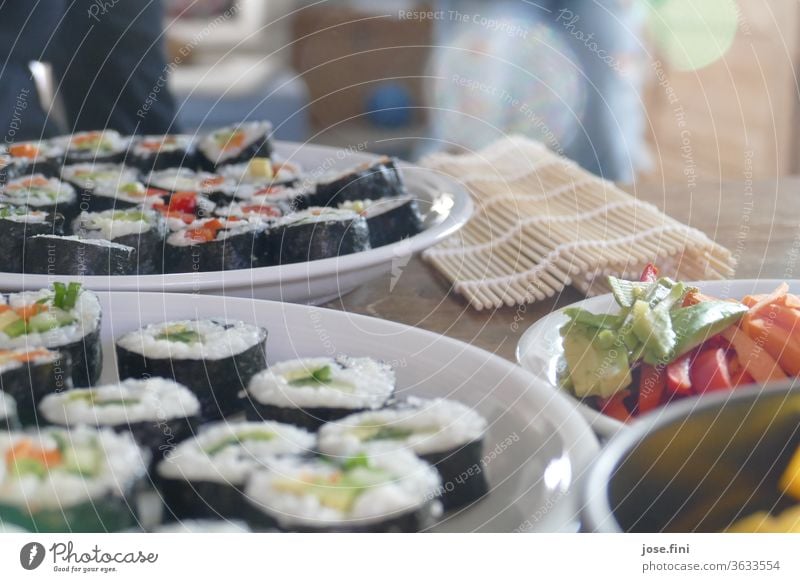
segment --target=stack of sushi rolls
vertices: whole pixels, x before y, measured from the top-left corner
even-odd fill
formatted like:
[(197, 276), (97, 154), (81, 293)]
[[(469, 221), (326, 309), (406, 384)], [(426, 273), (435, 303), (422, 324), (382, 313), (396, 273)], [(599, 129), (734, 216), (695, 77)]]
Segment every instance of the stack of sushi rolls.
[(40, 419), (37, 409), (38, 403), (49, 395), (69, 390), (72, 386), (72, 380), (69, 375), (71, 368), (70, 356), (57, 351), (41, 348), (17, 347), (19, 348), (0, 350), (0, 388), (4, 393), (14, 397), (16, 403), (17, 417), (24, 425), (37, 425)]
[(246, 122), (221, 128), (211, 132), (200, 140), (198, 144), (198, 158), (200, 166), (209, 171), (214, 172), (224, 165), (246, 162), (253, 158), (270, 158), (272, 151), (271, 135), (272, 127), (270, 123), (265, 121)]
[(394, 393), (396, 382), (394, 370), (389, 366), (371, 358), (341, 356), (337, 358), (324, 357), (294, 360), (275, 364), (253, 377), (248, 386), (246, 396), (248, 403), (246, 407), (247, 417), (251, 419), (268, 419), (292, 424), (312, 430), (316, 430), (325, 423), (345, 417), (359, 411), (379, 409), (384, 406)]
[(65, 166), (61, 169), (61, 179), (75, 188), (81, 197), (90, 200), (97, 189), (102, 188), (106, 191), (119, 185), (135, 182), (139, 179), (139, 173), (136, 169), (120, 164), (98, 163), (83, 163)]
[(54, 143), (64, 149), (63, 164), (67, 165), (90, 162), (95, 163), (116, 163), (124, 160), (131, 138), (121, 136), (117, 131), (107, 129), (100, 131), (87, 131), (52, 139)]
[(194, 140), (192, 136), (171, 134), (172, 135), (162, 135), (142, 136), (133, 139), (128, 153), (127, 160), (130, 164), (135, 166), (142, 172), (146, 174), (150, 172), (171, 168), (195, 166), (195, 155)]
[(30, 274), (79, 276), (120, 276), (136, 274), (139, 262), (136, 248), (99, 238), (84, 238), (73, 235), (55, 235), (47, 234), (30, 237), (26, 242), (23, 271)]
[(153, 324), (125, 334), (116, 341), (116, 352), (120, 378), (140, 378), (157, 377), (168, 378), (186, 386), (198, 397), (201, 405), (201, 416), (205, 419), (217, 419), (241, 411), (243, 403), (239, 396), (254, 375), (266, 367), (265, 349), (267, 334), (265, 329), (239, 321), (216, 319), (186, 320)]
[(441, 499), (446, 510), (458, 508), (478, 500), (488, 492), (488, 483), (482, 465), (482, 453), (487, 424), (485, 419), (473, 410), (459, 402), (446, 399), (424, 399), (412, 397), (389, 408), (356, 414), (322, 427), (319, 436), (319, 448), (322, 453), (336, 457), (346, 457), (362, 450), (381, 451), (409, 449), (436, 468), (442, 479)]
[(0, 272), (23, 273), (24, 259), (27, 239), (33, 236), (47, 234), (62, 235), (64, 231), (64, 217), (60, 214), (42, 210), (37, 210), (0, 203), (0, 248), (2, 252), (0, 256)]
[(200, 420), (200, 404), (195, 395), (184, 386), (162, 378), (129, 379), (119, 383), (67, 391), (48, 395), (39, 404), (40, 419), (47, 424), (70, 428), (86, 425), (112, 429), (116, 432), (130, 432), (140, 447), (149, 451), (153, 460), (157, 461), (185, 439), (193, 435)]
[(369, 199), (374, 200), (389, 197), (405, 197), (407, 193), (404, 183), (393, 159), (387, 157), (383, 157), (374, 162), (365, 163), (344, 172), (331, 176), (322, 178), (316, 185), (314, 204), (320, 206), (329, 206), (336, 207), (344, 202)]
[(369, 200), (351, 201), (340, 204), (340, 208), (356, 212), (365, 217), (369, 228), (370, 244), (373, 249), (397, 242), (415, 235), (423, 230), (423, 218), (416, 199), (411, 196), (393, 198), (384, 198), (377, 200)]
[(0, 432), (0, 461), (3, 465), (0, 475), (0, 523), (11, 524), (29, 531), (46, 532), (110, 532), (127, 530), (137, 524), (135, 496), (146, 474), (148, 453), (138, 447), (130, 434), (84, 427), (65, 429), (53, 427), (32, 429), (26, 432)]
[(82, 288), (78, 282), (67, 283), (55, 282), (50, 288), (11, 294), (0, 301), (0, 350), (9, 350), (43, 348), (59, 351), (64, 356), (68, 356), (71, 365), (69, 374), (75, 386), (80, 387), (94, 385), (101, 374), (103, 357), (100, 339), (101, 311), (99, 300), (95, 294)]
[(72, 186), (55, 178), (49, 178), (40, 173), (17, 178), (6, 183), (0, 194), (0, 202), (14, 206), (63, 215), (66, 219), (70, 219), (77, 215), (79, 208), (77, 193)]
[(159, 213), (150, 208), (143, 207), (97, 212), (84, 212), (74, 222), (72, 228), (74, 233), (84, 239), (106, 241), (136, 249), (135, 256), (137, 260), (135, 272), (142, 274), (157, 274), (162, 272), (162, 264), (163, 248), (167, 230), (166, 222)]
[(266, 244), (269, 264), (290, 264), (324, 258), (329, 258), (370, 250), (370, 237), (366, 219), (353, 211), (324, 207), (313, 207), (289, 215), (279, 220), (275, 226), (268, 232)]
[(155, 480), (169, 515), (177, 520), (204, 518), (245, 519), (251, 512), (243, 493), (246, 482), (253, 473), (270, 461), (283, 456), (300, 456), (308, 454), (314, 448), (315, 436), (301, 428), (274, 422), (237, 422), (223, 421), (202, 426), (196, 437), (185, 441), (167, 455), (157, 466)]
[(172, 233), (167, 237), (164, 249), (165, 272), (176, 273), (218, 271), (236, 269), (246, 269), (263, 263), (265, 255), (266, 233), (269, 224), (259, 217), (251, 218), (240, 218), (232, 216), (226, 218), (214, 217), (197, 220), (184, 228)]
[(6, 393), (0, 390), (0, 431), (7, 431), (16, 430), (19, 426), (19, 421), (17, 415), (17, 410), (16, 403), (13, 397)]
[(258, 513), (249, 518), (256, 524), (261, 517), (263, 527), (274, 523), (282, 531), (305, 532), (416, 532), (424, 530), (432, 525), (441, 512), (436, 496), (441, 482), (435, 469), (408, 451), (398, 450), (379, 454), (361, 453), (346, 459), (332, 459), (318, 456), (309, 458), (288, 457), (271, 461), (265, 469), (255, 472), (246, 485), (245, 495)]

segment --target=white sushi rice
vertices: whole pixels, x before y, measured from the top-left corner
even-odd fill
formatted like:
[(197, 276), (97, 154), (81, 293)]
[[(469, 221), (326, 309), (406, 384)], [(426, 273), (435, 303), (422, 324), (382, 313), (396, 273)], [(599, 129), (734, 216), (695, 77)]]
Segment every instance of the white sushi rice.
[(221, 176), (205, 172), (196, 172), (187, 168), (171, 168), (167, 169), (151, 172), (147, 179), (148, 184), (152, 187), (173, 192), (184, 191), (206, 193), (222, 191), (231, 192), (235, 189), (235, 182), (228, 180), (219, 183), (207, 184), (208, 181), (217, 179)]
[(290, 181), (298, 178), (302, 170), (298, 164), (291, 162), (281, 162), (273, 159), (273, 170), (277, 170), (272, 177), (254, 176), (250, 171), (250, 166), (249, 162), (225, 165), (218, 169), (219, 174), (233, 181), (239, 186), (248, 185), (252, 185), (256, 186)]
[(80, 163), (63, 166), (61, 173), (62, 179), (76, 184), (85, 189), (93, 189), (100, 185), (107, 187), (114, 187), (128, 183), (136, 182), (138, 177), (138, 170), (119, 164), (106, 164)]
[[(53, 143), (65, 149), (68, 155), (85, 159), (90, 159), (120, 152), (126, 149), (131, 138), (121, 136), (116, 130), (107, 129), (99, 132), (93, 131), (80, 132), (70, 135), (61, 136), (53, 139)], [(98, 139), (83, 145), (76, 143), (76, 138), (83, 138), (81, 137), (99, 133)]]
[[(126, 334), (119, 339), (117, 343), (120, 347), (148, 358), (163, 359), (217, 360), (233, 357), (265, 341), (267, 332), (262, 328), (239, 321), (229, 321), (222, 319), (209, 319), (205, 320), (184, 320), (151, 324), (143, 328)], [(181, 326), (200, 335), (200, 341), (191, 343), (156, 338), (174, 326)]]
[[(46, 178), (40, 174), (9, 181), (0, 194), (0, 200), (19, 206), (44, 207), (74, 203), (77, 199), (76, 191), (71, 185), (54, 178)], [(37, 178), (47, 180), (41, 185), (30, 185), (30, 180)]]
[[(313, 448), (315, 441), (314, 435), (298, 427), (270, 421), (258, 422), (234, 422), (222, 421), (203, 426), (195, 438), (180, 443), (157, 467), (158, 474), (165, 478), (195, 481), (206, 481), (236, 485), (243, 485), (249, 475), (268, 461), (280, 456), (306, 454)], [(207, 451), (224, 446), (212, 454)], [(257, 438), (253, 435), (267, 435), (267, 438)]]
[(124, 425), (132, 423), (162, 421), (197, 416), (200, 411), (199, 401), (189, 389), (171, 380), (159, 378), (129, 379), (117, 384), (107, 385), (84, 389), (75, 389), (46, 396), (39, 405), (39, 410), (48, 422), (65, 426), (72, 426), (84, 424), (97, 426), (110, 425)]
[(0, 219), (18, 223), (35, 224), (40, 224), (46, 222), (50, 216), (50, 213), (45, 211), (29, 210), (22, 208), (12, 210), (10, 209), (6, 216), (0, 216)]
[(173, 523), (162, 525), (153, 530), (156, 533), (204, 533), (213, 534), (236, 533), (250, 533), (251, 530), (246, 523), (236, 520), (227, 521), (210, 519), (208, 520), (185, 520)]
[(271, 202), (263, 201), (260, 203), (255, 201), (243, 203), (235, 203), (215, 209), (215, 214), (220, 217), (226, 218), (230, 217), (247, 218), (257, 218), (268, 222), (273, 223), (283, 215), (281, 208)]
[[(216, 164), (224, 163), (225, 161), (236, 157), (241, 154), (242, 150), (246, 149), (258, 140), (262, 139), (270, 134), (272, 130), (272, 125), (267, 121), (255, 121), (253, 122), (246, 122), (221, 128), (212, 132), (203, 138), (200, 142), (198, 148), (205, 157)], [(243, 148), (232, 148), (223, 152), (216, 138), (218, 136), (236, 130), (240, 130), (245, 133)]]
[(307, 224), (316, 224), (334, 221), (338, 222), (351, 221), (358, 219), (360, 215), (352, 210), (342, 209), (338, 209), (327, 207), (314, 207), (294, 213), (279, 220), (278, 226), (295, 226)]
[(11, 396), (0, 390), (0, 420), (10, 419), (16, 417), (17, 411), (15, 400)]
[[(179, 151), (186, 151), (190, 150), (193, 144), (193, 137), (190, 135), (171, 134), (167, 135), (154, 135), (142, 136), (136, 139), (133, 145), (132, 151), (135, 156), (154, 156), (163, 153), (169, 153)], [(158, 145), (158, 151), (145, 146), (144, 143), (152, 143)]]
[[(11, 338), (0, 330), (0, 349), (32, 348), (39, 347), (57, 349), (62, 346), (75, 342), (99, 328), (101, 316), (101, 307), (97, 296), (91, 291), (81, 290), (74, 308), (68, 311), (76, 319), (72, 324), (42, 332), (37, 332), (25, 334)], [(53, 291), (49, 289), (44, 289), (37, 291), (29, 291), (11, 294), (7, 303), (15, 309), (30, 305), (42, 299), (53, 297)]]
[(223, 220), (225, 227), (217, 231), (215, 241), (222, 241), (232, 237), (247, 233), (252, 233), (263, 230), (267, 227), (267, 223), (259, 217), (250, 217), (240, 220), (227, 220), (214, 217), (210, 218), (198, 220), (180, 230), (169, 235), (167, 239), (167, 243), (174, 246), (181, 247), (208, 244), (209, 241), (197, 240), (187, 236), (187, 231), (199, 228), (209, 221), (218, 220)]
[[(151, 230), (153, 224), (157, 223), (158, 217), (154, 211), (140, 208), (128, 210), (111, 210), (94, 213), (83, 212), (74, 222), (73, 231), (79, 231), (87, 238), (99, 238), (112, 241), (117, 238), (130, 235), (140, 235)], [(127, 219), (126, 216), (136, 216), (136, 220)]]
[(147, 455), (141, 451), (129, 433), (116, 433), (109, 429), (98, 430), (87, 427), (78, 427), (69, 430), (52, 428), (38, 429), (29, 433), (17, 432), (0, 432), (0, 457), (5, 459), (8, 451), (24, 439), (31, 440), (34, 446), (48, 450), (56, 448), (58, 444), (52, 435), (56, 434), (73, 448), (91, 454), (96, 451), (97, 472), (90, 476), (83, 476), (60, 465), (50, 468), (43, 478), (31, 474), (19, 476), (9, 472), (6, 462), (0, 463), (0, 504), (16, 506), (31, 513), (43, 509), (57, 509), (72, 506), (107, 495), (124, 496), (135, 481), (145, 475)]
[[(459, 402), (446, 399), (430, 399), (410, 398), (402, 406), (355, 414), (338, 421), (326, 424), (320, 429), (319, 444), (321, 453), (336, 456), (349, 456), (361, 450), (385, 451), (407, 448), (418, 454), (426, 454), (447, 451), (484, 438), (487, 426), (486, 420), (474, 410)], [(409, 432), (404, 438), (374, 438), (379, 430), (394, 431), (398, 434)]]
[(61, 357), (60, 352), (47, 350), (40, 354), (38, 354), (24, 362), (19, 360), (19, 356), (26, 355), (35, 350), (42, 350), (42, 348), (35, 348), (31, 349), (25, 348), (19, 348), (11, 350), (0, 350), (0, 374), (32, 364), (37, 365), (57, 362)]
[[(401, 450), (369, 458), (369, 467), (385, 473), (385, 481), (363, 487), (348, 511), (326, 505), (322, 499), (312, 491), (302, 492), (302, 483), (314, 478), (335, 483), (341, 471), (337, 465), (318, 459), (286, 458), (273, 461), (266, 470), (255, 472), (247, 483), (245, 494), (258, 507), (274, 518), (285, 527), (302, 525), (314, 527), (322, 527), (340, 525), (353, 526), (386, 520), (420, 508), (434, 498), (440, 479), (435, 469), (409, 452)], [(287, 486), (300, 485), (300, 491), (287, 492)], [(331, 488), (338, 487), (332, 483)]]
[[(393, 393), (396, 381), (394, 370), (389, 366), (370, 358), (330, 358), (324, 357), (294, 360), (278, 363), (255, 375), (251, 380), (247, 389), (248, 394), (258, 403), (288, 408), (318, 408), (375, 409), (383, 406)], [(324, 383), (313, 382), (298, 385), (299, 380), (324, 367), (329, 367), (332, 381)]]

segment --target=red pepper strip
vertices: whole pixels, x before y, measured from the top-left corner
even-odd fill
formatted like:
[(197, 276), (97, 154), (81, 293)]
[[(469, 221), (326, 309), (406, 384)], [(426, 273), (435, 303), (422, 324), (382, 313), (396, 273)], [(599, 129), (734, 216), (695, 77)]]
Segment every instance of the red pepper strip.
[(692, 357), (694, 353), (693, 351), (682, 356), (667, 366), (667, 390), (671, 395), (680, 397), (692, 395), (692, 386), (690, 374), (690, 366)]
[(654, 282), (658, 280), (659, 270), (652, 263), (648, 263), (645, 267), (642, 273), (640, 278), (640, 282)]
[(699, 353), (692, 363), (690, 372), (692, 385), (696, 393), (701, 394), (707, 392), (722, 390), (730, 390), (733, 386), (726, 355), (726, 351), (722, 348), (706, 349)]
[(639, 413), (646, 413), (653, 410), (658, 407), (664, 394), (666, 383), (665, 375), (663, 368), (659, 368), (646, 364), (642, 364), (639, 388), (638, 409)]
[(606, 399), (600, 399), (600, 408), (602, 413), (623, 422), (627, 422), (632, 415), (625, 404), (624, 399), (628, 397), (630, 393), (626, 390), (623, 390)]

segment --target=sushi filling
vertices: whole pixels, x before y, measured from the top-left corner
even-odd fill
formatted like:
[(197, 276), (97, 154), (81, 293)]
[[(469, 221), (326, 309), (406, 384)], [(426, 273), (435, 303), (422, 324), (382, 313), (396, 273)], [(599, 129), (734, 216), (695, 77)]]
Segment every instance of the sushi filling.
[(213, 218), (199, 220), (191, 224), (186, 228), (173, 233), (166, 239), (168, 244), (179, 247), (191, 246), (216, 241), (223, 241), (235, 236), (263, 231), (267, 225), (259, 218), (238, 219), (234, 216), (227, 219)]
[(212, 132), (200, 141), (199, 148), (204, 157), (215, 165), (219, 165), (234, 160), (247, 150), (256, 146), (260, 147), (261, 143), (267, 144), (273, 126), (268, 122), (248, 122), (233, 126), (226, 127)]
[(102, 185), (105, 189), (122, 187), (124, 185), (137, 182), (138, 173), (135, 169), (116, 164), (100, 164), (84, 163), (62, 167), (62, 179), (83, 189), (91, 191)]
[(61, 359), (61, 355), (58, 351), (53, 351), (43, 348), (20, 348), (11, 350), (0, 350), (0, 374), (4, 374), (9, 371), (19, 369), (31, 365), (53, 364), (57, 362)]
[(319, 408), (374, 409), (383, 406), (393, 393), (395, 386), (395, 374), (391, 367), (370, 358), (344, 358), (318, 358), (289, 361), (276, 364), (252, 378), (247, 392), (257, 403), (287, 408)]
[(178, 153), (185, 152), (191, 148), (193, 141), (191, 136), (169, 134), (171, 135), (153, 136), (144, 136), (136, 140), (132, 149), (133, 154), (138, 157), (147, 157), (167, 153)]
[(111, 241), (125, 236), (142, 234), (156, 228), (158, 216), (154, 211), (143, 209), (127, 209), (125, 210), (112, 210), (95, 213), (82, 213), (75, 221), (73, 230), (88, 238), (97, 238)]
[(281, 456), (306, 454), (314, 447), (315, 439), (311, 433), (296, 427), (275, 422), (217, 422), (203, 427), (195, 438), (183, 442), (158, 465), (158, 475), (164, 478), (191, 481), (204, 481), (239, 486), (243, 485), (252, 472), (271, 460)]
[(109, 157), (124, 151), (127, 146), (127, 140), (114, 130), (106, 130), (102, 131), (91, 131), (76, 133), (70, 136), (65, 136), (58, 141), (66, 148), (66, 159), (85, 160), (100, 159)]
[(70, 205), (76, 203), (77, 195), (73, 187), (54, 178), (47, 178), (39, 173), (34, 175), (9, 181), (0, 195), (0, 199), (17, 206), (26, 206), (35, 208), (42, 207), (53, 207), (59, 205)]
[(233, 217), (242, 219), (257, 218), (273, 221), (283, 216), (283, 209), (278, 205), (262, 200), (253, 199), (251, 202), (243, 203), (234, 203), (228, 206), (222, 207), (215, 210), (215, 214), (220, 217), (225, 218)]
[(171, 420), (197, 416), (200, 411), (200, 404), (194, 394), (185, 387), (170, 380), (159, 378), (153, 378), (145, 380), (129, 379), (118, 384), (101, 386), (89, 389), (75, 389), (45, 397), (39, 405), (39, 410), (48, 422), (65, 426), (88, 425), (124, 425), (134, 423)]
[(148, 184), (152, 187), (172, 192), (195, 192), (203, 194), (208, 194), (220, 192), (229, 193), (232, 197), (235, 184), (222, 176), (205, 172), (198, 172), (185, 168), (177, 168), (151, 172), (147, 180)]
[(351, 210), (345, 209), (338, 209), (326, 207), (313, 207), (287, 216), (279, 222), (279, 226), (285, 226), (292, 227), (312, 224), (310, 225), (332, 222), (345, 222), (357, 220), (361, 215)]

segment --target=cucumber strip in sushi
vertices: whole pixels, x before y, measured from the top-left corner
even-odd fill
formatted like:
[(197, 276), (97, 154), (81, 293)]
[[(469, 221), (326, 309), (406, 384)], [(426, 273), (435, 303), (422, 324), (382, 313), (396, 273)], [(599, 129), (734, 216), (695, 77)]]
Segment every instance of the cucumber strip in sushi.
[(330, 258), (370, 250), (369, 231), (365, 218), (351, 211), (328, 208), (315, 207), (289, 215), (278, 221), (277, 225), (268, 232), (266, 239), (268, 263), (272, 265), (296, 263)]
[(330, 206), (335, 207), (344, 202), (369, 199), (373, 200), (388, 197), (402, 197), (407, 195), (405, 185), (393, 159), (387, 157), (383, 157), (376, 161), (363, 164), (334, 176), (324, 177), (317, 182), (314, 204), (320, 206)]
[(198, 145), (198, 154), (199, 164), (208, 171), (217, 171), (222, 165), (246, 162), (253, 158), (270, 158), (272, 151), (272, 145), (270, 135), (273, 129), (269, 122), (263, 121), (261, 122), (246, 122), (221, 128), (213, 131), (201, 139)]
[(243, 491), (246, 481), (253, 472), (275, 458), (288, 455), (305, 455), (314, 447), (315, 439), (312, 434), (296, 427), (273, 422), (220, 422), (203, 425), (195, 438), (183, 442), (157, 466), (157, 484), (169, 512), (175, 519), (208, 518), (243, 518), (250, 509), (243, 497)]
[(236, 184), (220, 175), (204, 172), (196, 172), (187, 168), (171, 168), (150, 173), (146, 180), (150, 187), (173, 193), (180, 192), (194, 192), (205, 196), (216, 204), (228, 202), (234, 198)]
[(345, 417), (358, 411), (377, 409), (385, 405), (395, 390), (395, 374), (392, 367), (370, 358), (340, 357), (338, 358), (313, 358), (288, 361), (276, 364), (254, 376), (247, 389), (249, 405), (246, 409), (248, 418), (276, 420), (315, 430), (325, 423)]
[(54, 214), (60, 213), (68, 220), (74, 217), (78, 212), (79, 207), (77, 194), (74, 188), (70, 185), (53, 178), (48, 178), (41, 174), (35, 174), (9, 181), (0, 193), (0, 202), (20, 207), (27, 207), (32, 210), (43, 211)]
[(89, 239), (76, 236), (38, 235), (27, 239), (23, 269), (24, 273), (35, 274), (81, 276), (102, 276), (135, 275), (138, 269), (138, 256), (135, 248), (101, 239)]
[(19, 423), (16, 402), (12, 396), (0, 390), (0, 431), (6, 431), (17, 430)]
[(377, 411), (360, 413), (322, 427), (319, 437), (320, 451), (324, 454), (335, 456), (347, 456), (363, 449), (381, 451), (408, 448), (435, 467), (440, 473), (443, 485), (442, 498), (445, 509), (456, 508), (475, 501), (488, 492), (488, 484), (482, 463), (482, 452), (487, 423), (477, 412), (458, 402), (445, 399), (430, 399), (411, 398), (395, 407)]
[(57, 145), (64, 148), (64, 164), (68, 165), (88, 162), (95, 163), (117, 163), (123, 160), (129, 144), (129, 138), (122, 137), (116, 130), (105, 130), (101, 131), (88, 131), (76, 133), (71, 135), (54, 138), (53, 142)]
[(22, 273), (24, 262), (24, 254), (26, 250), (26, 241), (29, 237), (42, 234), (54, 234), (61, 235), (64, 231), (64, 219), (62, 215), (40, 210), (31, 210), (25, 207), (17, 207), (0, 203), (0, 248), (3, 252), (0, 256), (0, 271), (16, 273)]
[(117, 434), (110, 430), (98, 430), (86, 427), (77, 427), (73, 429), (45, 428), (22, 432), (0, 433), (0, 461), (3, 465), (0, 475), (0, 521), (37, 532), (102, 532), (127, 530), (137, 524), (135, 493), (145, 475), (148, 453), (140, 449), (129, 434)]
[(398, 198), (385, 198), (377, 200), (365, 200), (343, 203), (338, 207), (356, 212), (365, 217), (369, 228), (370, 242), (372, 249), (397, 242), (415, 235), (423, 230), (423, 219), (416, 199), (410, 196)]
[(0, 349), (7, 350), (42, 348), (56, 350), (69, 357), (72, 382), (77, 387), (93, 385), (99, 377), (102, 369), (102, 352), (100, 338), (101, 308), (97, 296), (93, 293), (82, 289), (79, 283), (64, 284), (56, 281), (50, 289), (22, 292), (9, 295), (7, 305), (9, 309), (0, 314)]
[(183, 135), (172, 134), (168, 135), (161, 135), (143, 136), (134, 138), (129, 153), (129, 162), (145, 173), (171, 168), (183, 167), (192, 168), (195, 164), (194, 141), (192, 135)]
[(118, 432), (130, 432), (140, 446), (150, 451), (153, 459), (158, 460), (184, 440), (192, 435), (199, 422), (200, 404), (195, 395), (187, 388), (170, 380), (159, 378), (129, 379), (117, 384), (104, 385), (93, 388), (76, 389), (47, 396), (39, 403), (40, 418), (49, 424), (71, 427), (85, 425), (110, 428)]
[(121, 164), (106, 164), (83, 163), (65, 166), (61, 170), (61, 179), (75, 188), (82, 197), (90, 197), (99, 186), (107, 188), (138, 181), (139, 174), (137, 170)]
[(409, 452), (401, 450), (373, 455), (362, 453), (347, 459), (333, 460), (319, 457), (308, 459), (288, 458), (275, 460), (264, 470), (256, 472), (248, 481), (245, 492), (248, 499), (258, 511), (247, 516), (256, 525), (268, 525), (274, 522), (283, 530), (306, 532), (417, 532), (431, 527), (441, 508), (435, 499), (440, 483), (438, 475), (432, 467)]
[(162, 261), (164, 242), (167, 231), (166, 223), (158, 212), (143, 207), (130, 209), (113, 210), (91, 213), (82, 213), (73, 223), (73, 232), (82, 238), (105, 240), (137, 249), (137, 273), (142, 274), (158, 274), (162, 272)]
[(267, 333), (265, 329), (238, 321), (209, 319), (205, 320), (187, 320), (152, 324), (124, 335), (115, 343), (120, 378), (145, 378), (154, 376), (172, 379), (190, 388), (201, 402), (202, 416), (206, 419), (215, 419), (240, 411), (243, 406), (239, 396), (254, 375), (266, 367), (265, 349)]
[(17, 405), (17, 416), (24, 425), (37, 425), (40, 421), (37, 411), (37, 405), (46, 396), (68, 390), (72, 387), (70, 355), (43, 348), (35, 348), (21, 347), (8, 350), (0, 350), (0, 389), (15, 398)]
[(19, 142), (0, 149), (0, 157), (7, 159), (12, 169), (8, 177), (10, 179), (16, 177), (28, 176), (39, 173), (52, 177), (58, 176), (64, 153), (63, 147), (57, 144), (52, 140)]
[(264, 262), (266, 253), (264, 246), (268, 224), (260, 219), (228, 217), (203, 219), (192, 223), (184, 229), (174, 232), (167, 237), (164, 250), (165, 262), (165, 271), (171, 273), (184, 273), (247, 269), (259, 266)]

